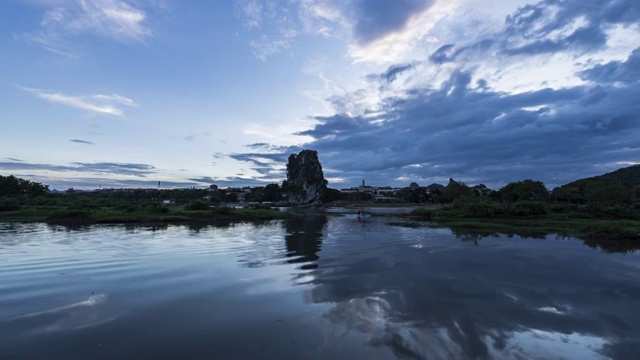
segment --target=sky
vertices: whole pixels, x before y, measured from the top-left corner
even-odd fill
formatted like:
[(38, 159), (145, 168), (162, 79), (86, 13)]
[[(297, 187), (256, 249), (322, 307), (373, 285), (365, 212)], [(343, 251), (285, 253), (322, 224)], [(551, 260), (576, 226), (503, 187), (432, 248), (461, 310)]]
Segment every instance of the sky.
[(640, 162), (640, 2), (636, 0), (261, 0), (182, 1), (172, 0), (2, 0), (0, 8), (0, 174), (18, 176), (49, 185), (51, 189), (129, 187), (161, 187), (259, 186), (284, 180), (287, 156), (305, 149), (317, 150), (330, 188), (345, 188), (360, 184), (392, 186), (447, 184), (449, 177), (473, 185), (481, 183), (497, 189), (509, 182), (531, 178), (542, 181), (550, 188), (584, 177), (597, 175)]

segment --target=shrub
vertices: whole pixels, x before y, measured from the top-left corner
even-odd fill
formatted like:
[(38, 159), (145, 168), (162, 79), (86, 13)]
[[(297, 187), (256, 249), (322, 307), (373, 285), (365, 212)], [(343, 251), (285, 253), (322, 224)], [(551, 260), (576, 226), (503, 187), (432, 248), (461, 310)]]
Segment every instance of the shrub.
[(162, 205), (163, 204), (157, 203), (153, 203), (150, 207), (150, 211), (157, 213), (167, 213), (169, 212), (169, 208)]
[(548, 208), (546, 203), (539, 201), (516, 201), (509, 209), (511, 215), (518, 216), (524, 216), (543, 215), (548, 213)]
[(0, 199), (0, 212), (5, 211), (12, 211), (19, 210), (20, 206), (17, 200), (12, 198), (7, 198), (5, 199)]
[(483, 200), (479, 198), (471, 196), (468, 196), (461, 198), (454, 201), (453, 206), (455, 209), (460, 210), (467, 216), (482, 217), (492, 217), (496, 215), (504, 212), (500, 204), (496, 202)]
[(578, 205), (565, 203), (563, 204), (554, 204), (549, 207), (550, 211), (554, 213), (568, 213), (578, 211), (579, 209)]
[(606, 216), (614, 218), (636, 219), (640, 218), (640, 213), (636, 210), (633, 209), (633, 207), (629, 206), (614, 205), (612, 206), (605, 207), (603, 211)]
[(414, 210), (411, 212), (411, 215), (418, 216), (422, 217), (426, 219), (431, 219), (432, 216), (433, 218), (433, 211), (423, 208), (419, 208)]
[(271, 210), (271, 206), (267, 204), (255, 204), (250, 206), (251, 209), (258, 209), (267, 210)]
[(199, 200), (194, 200), (196, 201), (192, 201), (186, 205), (185, 204), (185, 209), (188, 210), (209, 210), (210, 206), (209, 204), (203, 201)]
[(64, 210), (58, 211), (48, 216), (46, 220), (53, 222), (85, 222), (91, 220), (91, 213), (87, 211), (83, 210), (73, 209)]
[(138, 210), (137, 206), (133, 205), (130, 205), (124, 208), (124, 210), (125, 212), (130, 213), (134, 212)]
[(411, 215), (418, 216), (427, 219), (431, 219), (433, 215), (433, 211), (430, 210), (425, 208), (420, 208), (413, 210), (411, 213)]
[(498, 203), (491, 201), (478, 201), (480, 202), (471, 203), (467, 205), (466, 210), (469, 214), (473, 216), (484, 217), (492, 217), (503, 212), (501, 207)]
[(213, 209), (214, 214), (221, 215), (231, 215), (233, 211), (234, 210), (230, 207), (224, 206), (218, 206)]
[(100, 207), (100, 206), (97, 202), (92, 199), (86, 198), (81, 198), (76, 200), (73, 206), (76, 208), (83, 209), (94, 209)]

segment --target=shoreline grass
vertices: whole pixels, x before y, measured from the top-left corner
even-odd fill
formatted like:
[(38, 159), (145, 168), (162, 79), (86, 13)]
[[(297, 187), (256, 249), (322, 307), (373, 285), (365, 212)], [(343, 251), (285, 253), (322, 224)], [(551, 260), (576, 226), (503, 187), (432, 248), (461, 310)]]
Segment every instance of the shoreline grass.
[(488, 236), (497, 234), (514, 235), (529, 237), (542, 237), (549, 234), (553, 234), (576, 237), (594, 245), (611, 248), (623, 245), (633, 248), (640, 248), (640, 221), (632, 220), (542, 217), (515, 219), (511, 218), (440, 218), (433, 216), (426, 218), (418, 216), (410, 216), (408, 217), (401, 217), (402, 221), (391, 221), (387, 225), (414, 228), (426, 227), (431, 228), (450, 228), (454, 233), (470, 235)]
[(34, 206), (32, 207), (25, 207), (12, 211), (0, 212), (0, 222), (42, 222), (54, 224), (96, 224), (174, 222), (233, 220), (241, 221), (252, 220), (270, 220), (283, 219), (298, 216), (292, 213), (280, 211), (276, 209), (263, 209), (218, 207), (207, 210), (188, 210), (182, 207), (176, 207), (164, 211), (142, 210), (129, 211), (110, 208), (84, 209), (64, 208), (52, 206)]

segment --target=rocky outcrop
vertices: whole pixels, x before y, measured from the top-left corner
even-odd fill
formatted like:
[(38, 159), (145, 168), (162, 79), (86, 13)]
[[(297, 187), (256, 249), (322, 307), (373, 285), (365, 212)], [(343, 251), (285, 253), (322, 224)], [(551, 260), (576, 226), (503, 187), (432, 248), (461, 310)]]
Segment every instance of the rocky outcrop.
[(292, 154), (289, 156), (287, 166), (287, 179), (283, 184), (283, 189), (286, 193), (287, 201), (291, 204), (299, 205), (316, 204), (321, 204), (327, 188), (327, 182), (324, 178), (322, 167), (319, 161), (317, 152), (312, 150), (303, 150), (298, 155)]

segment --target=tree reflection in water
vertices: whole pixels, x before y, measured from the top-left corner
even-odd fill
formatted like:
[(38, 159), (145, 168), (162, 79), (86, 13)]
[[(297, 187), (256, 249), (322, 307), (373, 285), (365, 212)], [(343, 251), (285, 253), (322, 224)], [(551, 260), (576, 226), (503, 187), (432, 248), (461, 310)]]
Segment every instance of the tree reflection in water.
[[(640, 314), (634, 310), (640, 298), (640, 289), (626, 266), (600, 252), (592, 252), (556, 237), (537, 234), (535, 240), (525, 240), (514, 234), (508, 239), (491, 236), (484, 243), (480, 234), (457, 232), (453, 236), (444, 234), (442, 230), (393, 228), (373, 223), (365, 238), (360, 232), (361, 224), (352, 224), (343, 219), (343, 231), (338, 244), (326, 245), (312, 277), (308, 298), (313, 303), (333, 305), (322, 315), (329, 325), (320, 350), (324, 351), (340, 342), (364, 336), (369, 346), (385, 346), (398, 358), (408, 359), (453, 358), (459, 359), (564, 358), (598, 359), (603, 358), (633, 358), (640, 350)], [(413, 247), (403, 240), (409, 236), (424, 237), (423, 247)], [(469, 247), (455, 238), (474, 242), (479, 246)], [(612, 278), (617, 285), (612, 289)]]

